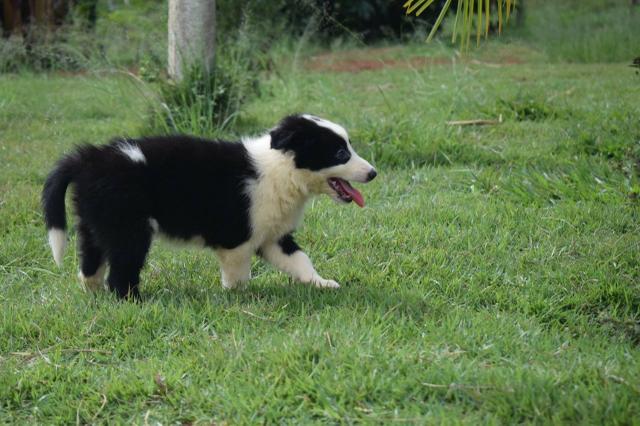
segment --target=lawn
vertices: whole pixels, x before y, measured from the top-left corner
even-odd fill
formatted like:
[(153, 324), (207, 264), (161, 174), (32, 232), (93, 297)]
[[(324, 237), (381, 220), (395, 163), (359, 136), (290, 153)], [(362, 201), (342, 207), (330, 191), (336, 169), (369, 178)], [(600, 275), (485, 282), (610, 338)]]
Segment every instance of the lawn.
[[(343, 284), (339, 291), (324, 291), (298, 284), (255, 259), (252, 281), (244, 291), (223, 291), (213, 253), (155, 244), (142, 277), (143, 304), (120, 302), (108, 294), (88, 295), (79, 288), (74, 240), (61, 269), (54, 267), (38, 202), (43, 182), (55, 159), (82, 141), (101, 143), (116, 135), (140, 135), (149, 103), (138, 83), (118, 74), (0, 76), (0, 423), (357, 423), (532, 423), (638, 424), (640, 416), (640, 102), (640, 79), (627, 64), (547, 64), (526, 46), (493, 45), (465, 60), (452, 59), (437, 48), (421, 45), (343, 52), (281, 65), (279, 71), (264, 76), (260, 96), (247, 105), (230, 137), (262, 131), (289, 112), (306, 111), (340, 122), (349, 130), (355, 148), (378, 168), (379, 178), (360, 187), (368, 207), (340, 206), (323, 197), (311, 202), (297, 238), (322, 275)], [(485, 126), (450, 126), (448, 120), (503, 118), (500, 124)], [(358, 73), (356, 61), (374, 63)]]

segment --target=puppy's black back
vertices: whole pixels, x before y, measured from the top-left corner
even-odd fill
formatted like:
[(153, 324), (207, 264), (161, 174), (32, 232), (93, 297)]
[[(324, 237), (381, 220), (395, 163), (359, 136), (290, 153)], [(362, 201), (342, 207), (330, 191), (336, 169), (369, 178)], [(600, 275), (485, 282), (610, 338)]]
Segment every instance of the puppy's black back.
[[(176, 238), (186, 239), (202, 235), (207, 245), (214, 247), (232, 248), (247, 240), (250, 235), (248, 211), (250, 202), (244, 194), (247, 180), (257, 175), (243, 144), (208, 140), (184, 136), (147, 138), (136, 140), (116, 140), (102, 147), (86, 146), (78, 150), (76, 172), (73, 181), (75, 185), (75, 203), (80, 220), (95, 229), (100, 236), (110, 240), (110, 235), (117, 234), (119, 229), (126, 229), (143, 222), (148, 226), (149, 219), (155, 219), (163, 233)], [(135, 162), (123, 152), (123, 147), (139, 148), (144, 157)]]

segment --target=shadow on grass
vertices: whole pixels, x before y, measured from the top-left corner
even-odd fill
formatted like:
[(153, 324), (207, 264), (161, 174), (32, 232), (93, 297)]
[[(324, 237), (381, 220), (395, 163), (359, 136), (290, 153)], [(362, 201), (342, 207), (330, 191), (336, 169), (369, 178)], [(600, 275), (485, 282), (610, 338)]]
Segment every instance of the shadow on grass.
[(355, 282), (336, 290), (317, 288), (290, 280), (285, 284), (278, 285), (271, 278), (267, 284), (250, 283), (243, 289), (229, 291), (193, 285), (182, 287), (172, 286), (151, 294), (146, 293), (143, 288), (143, 303), (158, 303), (165, 306), (175, 305), (188, 307), (198, 311), (210, 306), (219, 306), (222, 311), (232, 308), (257, 308), (262, 312), (267, 311), (276, 312), (287, 317), (294, 317), (303, 312), (307, 315), (326, 311), (328, 309), (339, 309), (357, 313), (372, 312), (389, 317), (406, 318), (413, 322), (422, 321), (425, 317), (438, 318), (443, 314), (444, 308), (441, 303), (432, 303), (416, 291), (402, 290), (395, 288), (386, 289), (361, 285)]

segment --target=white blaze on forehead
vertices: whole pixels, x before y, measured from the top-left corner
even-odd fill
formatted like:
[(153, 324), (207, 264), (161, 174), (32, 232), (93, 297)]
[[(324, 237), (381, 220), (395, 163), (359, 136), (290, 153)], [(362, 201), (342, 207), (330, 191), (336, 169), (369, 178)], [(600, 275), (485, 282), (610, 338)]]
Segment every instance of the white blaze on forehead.
[(124, 142), (118, 145), (118, 149), (124, 154), (128, 157), (134, 162), (146, 163), (146, 158), (139, 147), (131, 143)]
[(348, 135), (345, 129), (341, 126), (337, 124), (327, 120), (308, 114), (304, 114), (303, 117), (314, 122), (318, 125), (326, 128), (332, 131), (336, 134), (344, 139), (348, 144), (349, 140)]

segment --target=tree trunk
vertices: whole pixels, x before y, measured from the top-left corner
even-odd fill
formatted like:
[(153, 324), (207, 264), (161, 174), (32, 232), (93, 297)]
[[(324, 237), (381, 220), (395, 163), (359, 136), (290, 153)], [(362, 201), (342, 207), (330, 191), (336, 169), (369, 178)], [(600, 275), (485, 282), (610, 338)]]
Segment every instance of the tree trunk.
[(21, 2), (18, 0), (3, 0), (3, 20), (2, 24), (3, 34), (5, 37), (9, 37), (13, 33), (17, 33), (21, 31), (22, 27), (21, 6)]
[(169, 0), (168, 41), (168, 73), (175, 81), (181, 81), (190, 67), (200, 67), (208, 74), (213, 68), (215, 53), (215, 0)]

